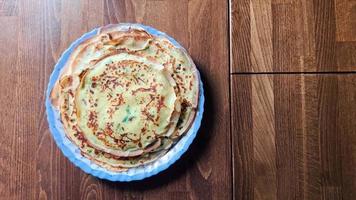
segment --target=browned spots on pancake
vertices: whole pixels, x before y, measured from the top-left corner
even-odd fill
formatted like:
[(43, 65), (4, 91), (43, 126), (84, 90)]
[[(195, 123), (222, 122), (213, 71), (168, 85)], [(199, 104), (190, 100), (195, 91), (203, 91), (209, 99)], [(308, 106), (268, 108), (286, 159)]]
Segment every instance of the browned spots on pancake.
[(128, 91), (128, 89), (131, 84), (131, 82), (127, 82), (125, 86), (126, 86), (126, 91)]
[(100, 153), (100, 151), (98, 149), (94, 149), (94, 152), (96, 155)]
[(185, 85), (183, 84), (184, 82), (183, 78), (179, 75), (178, 74), (174, 74), (173, 77), (176, 81), (178, 84), (177, 84), (179, 88), (179, 91), (184, 90), (182, 91), (183, 93), (187, 92), (187, 88), (183, 86)]
[(119, 38), (114, 40), (112, 39), (111, 39), (103, 44), (108, 45), (118, 46), (124, 42), (128, 37), (127, 36), (125, 37)]
[(78, 140), (82, 142), (82, 144), (86, 142), (87, 141), (82, 132), (80, 131), (76, 132), (74, 135)]
[(175, 47), (167, 40), (166, 39), (162, 40), (163, 43), (168, 46), (169, 49), (174, 49)]
[(67, 113), (64, 113), (63, 116), (66, 121), (69, 121), (69, 117)]
[(150, 100), (146, 105), (147, 108), (153, 101), (155, 97), (153, 96), (155, 95), (150, 94)]
[(98, 132), (97, 135), (98, 138), (102, 140), (106, 138), (105, 134), (102, 132)]
[[(192, 105), (188, 100), (184, 99), (183, 99), (181, 104), (182, 108), (183, 109), (187, 107), (192, 107)], [(184, 109), (183, 111), (185, 111)]]
[(143, 55), (142, 52), (138, 51), (128, 51), (127, 53), (130, 55), (142, 56)]
[(82, 80), (85, 75), (86, 75), (89, 70), (90, 69), (86, 69), (82, 71), (79, 75), (80, 80)]
[(94, 88), (98, 85), (97, 84), (96, 82), (92, 82), (91, 87)]
[(68, 93), (71, 97), (74, 97), (74, 94), (72, 89), (70, 89), (69, 88)]
[(115, 109), (113, 107), (109, 107), (108, 111), (107, 109), (107, 114), (109, 115), (109, 119), (112, 119), (113, 117), (113, 113), (114, 115)]
[(112, 41), (113, 37), (111, 33), (107, 33), (107, 35), (110, 41), (111, 39)]
[(193, 84), (193, 80), (190, 80), (189, 85), (189, 90), (192, 90)]
[(141, 92), (157, 92), (157, 88), (156, 90), (157, 85), (153, 85), (148, 88), (143, 88), (145, 87), (139, 88), (137, 89), (132, 91), (132, 95), (136, 95), (136, 93)]
[(134, 75), (131, 76), (133, 80), (134, 80), (136, 84), (139, 82), (138, 78)]
[(154, 44), (157, 48), (156, 54), (157, 56), (160, 52), (164, 53), (165, 51), (165, 49), (157, 42), (154, 43)]
[(108, 41), (109, 40), (111, 40), (110, 36), (111, 38), (111, 34), (104, 34), (100, 36), (100, 41), (104, 43)]
[(123, 60), (119, 62), (117, 62), (117, 65), (121, 65), (133, 67), (136, 65), (144, 65), (144, 64), (137, 61), (131, 60)]
[(108, 93), (107, 96), (108, 100), (110, 101), (112, 98), (113, 97), (112, 94)]
[(160, 115), (157, 115), (155, 119), (155, 121), (157, 124), (160, 118)]
[(182, 65), (180, 64), (179, 63), (176, 67), (177, 70), (181, 70)]
[(112, 100), (111, 101), (112, 105), (115, 106), (119, 106), (124, 104), (125, 102), (122, 94), (116, 94), (116, 98)]
[(141, 129), (141, 133), (144, 135), (147, 129), (145, 128), (147, 127), (144, 127)]
[(59, 83), (62, 88), (66, 88), (72, 85), (73, 80), (72, 76), (65, 76), (61, 79), (60, 79)]
[(137, 79), (143, 83), (145, 83), (145, 81), (141, 78), (140, 77), (136, 77)]
[(94, 111), (89, 111), (89, 117), (88, 121), (87, 126), (93, 130), (94, 132), (96, 131), (98, 127), (97, 118), (97, 113)]
[[(162, 95), (159, 99), (157, 106), (157, 113), (159, 113), (162, 108), (162, 107), (166, 107), (165, 103), (164, 105), (165, 97), (163, 96)], [(157, 118), (159, 116), (158, 114)]]
[[(123, 137), (120, 138), (120, 139), (112, 137), (114, 141), (115, 145), (116, 146), (120, 148), (124, 148), (127, 144), (126, 145), (126, 141), (123, 140)], [(114, 145), (108, 144), (109, 146), (113, 146)]]
[(148, 120), (153, 122), (154, 123), (155, 123), (154, 116), (149, 113), (146, 108), (142, 111), (142, 113), (146, 118)]
[(112, 136), (113, 132), (113, 122), (109, 123), (110, 122), (106, 123), (105, 130), (104, 128), (104, 133), (105, 135)]

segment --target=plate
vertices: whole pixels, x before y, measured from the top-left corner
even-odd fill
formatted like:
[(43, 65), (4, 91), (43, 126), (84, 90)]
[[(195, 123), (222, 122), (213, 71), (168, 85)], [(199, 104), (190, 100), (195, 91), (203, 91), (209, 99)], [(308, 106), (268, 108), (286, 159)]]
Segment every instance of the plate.
[[(121, 172), (114, 172), (101, 167), (97, 165), (81, 155), (80, 149), (75, 145), (66, 137), (60, 118), (59, 111), (53, 107), (50, 101), (50, 93), (55, 83), (59, 77), (62, 69), (69, 58), (73, 50), (81, 43), (85, 40), (97, 34), (100, 28), (96, 28), (91, 31), (84, 34), (70, 45), (68, 49), (64, 51), (54, 68), (49, 80), (46, 95), (46, 102), (45, 100), (48, 124), (52, 135), (57, 145), (65, 156), (76, 166), (85, 172), (99, 178), (112, 181), (129, 182), (127, 181), (141, 180), (145, 178), (150, 177), (166, 169), (179, 159), (187, 150), (196, 136), (200, 126), (204, 110), (204, 93), (203, 84), (200, 78), (199, 91), (199, 99), (198, 108), (195, 119), (190, 129), (166, 154), (155, 161), (146, 165), (128, 169), (127, 171)], [(163, 36), (169, 39), (171, 43), (177, 47), (183, 48), (178, 42), (166, 34), (151, 27), (140, 24), (121, 23), (120, 25), (144, 28), (149, 33), (155, 36)]]

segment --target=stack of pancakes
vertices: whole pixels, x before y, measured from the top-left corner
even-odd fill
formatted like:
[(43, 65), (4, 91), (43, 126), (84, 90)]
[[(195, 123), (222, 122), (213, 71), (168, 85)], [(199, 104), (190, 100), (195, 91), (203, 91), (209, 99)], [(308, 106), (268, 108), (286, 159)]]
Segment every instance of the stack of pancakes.
[(51, 92), (51, 102), (59, 110), (61, 119), (66, 135), (81, 151), (82, 155), (98, 165), (113, 171), (121, 171), (149, 163), (163, 156), (189, 129), (195, 118), (198, 103), (199, 91), (199, 76), (196, 68), (190, 57), (184, 49), (175, 46), (164, 36), (153, 36), (140, 27), (132, 25), (110, 25), (100, 29), (95, 36), (83, 42), (75, 48), (63, 69), (59, 78)]

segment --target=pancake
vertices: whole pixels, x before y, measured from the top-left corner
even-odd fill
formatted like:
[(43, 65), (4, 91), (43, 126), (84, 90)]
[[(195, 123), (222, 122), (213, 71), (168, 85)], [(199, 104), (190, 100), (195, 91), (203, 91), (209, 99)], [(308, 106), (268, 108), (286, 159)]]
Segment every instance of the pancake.
[(84, 156), (100, 166), (113, 171), (121, 171), (147, 164), (160, 158), (188, 131), (195, 118), (199, 93), (199, 76), (195, 65), (184, 49), (176, 47), (164, 36), (154, 36), (148, 33), (142, 28), (135, 25), (109, 25), (100, 29), (96, 36), (86, 40), (74, 49), (65, 65), (57, 82), (51, 92), (51, 104), (58, 109), (66, 136), (79, 148)]
[(170, 79), (164, 71), (162, 66), (132, 55), (123, 53), (106, 57), (89, 69), (81, 78), (81, 85), (76, 92), (77, 96), (75, 101), (79, 126), (87, 139), (89, 144), (98, 149), (111, 154), (122, 157), (135, 156), (142, 154), (145, 148), (157, 141), (157, 137), (162, 136), (166, 133), (171, 122), (171, 116), (175, 109), (175, 103), (177, 99), (173, 86), (169, 81)]

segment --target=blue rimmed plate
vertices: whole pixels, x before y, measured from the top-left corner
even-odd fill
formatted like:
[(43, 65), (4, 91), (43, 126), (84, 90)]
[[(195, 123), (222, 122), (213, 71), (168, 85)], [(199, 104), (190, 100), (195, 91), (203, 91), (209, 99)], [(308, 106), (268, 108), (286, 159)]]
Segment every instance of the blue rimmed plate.
[[(106, 179), (112, 181), (120, 181), (124, 182), (127, 181), (140, 180), (154, 175), (166, 169), (181, 157), (186, 152), (196, 135), (200, 126), (204, 109), (204, 91), (202, 83), (200, 79), (199, 102), (196, 117), (190, 129), (166, 154), (155, 161), (146, 165), (128, 169), (127, 171), (121, 172), (113, 172), (99, 166), (82, 156), (79, 148), (75, 145), (66, 137), (60, 118), (59, 111), (52, 106), (50, 100), (50, 93), (55, 83), (60, 76), (60, 72), (69, 58), (73, 50), (81, 43), (85, 40), (97, 34), (100, 29), (97, 28), (85, 34), (71, 44), (67, 50), (65, 50), (59, 59), (50, 77), (46, 94), (46, 106), (47, 118), (50, 130), (57, 145), (68, 159), (78, 167), (87, 173), (102, 179)], [(167, 38), (177, 47), (183, 48), (181, 45), (168, 35), (151, 27), (138, 24), (119, 24), (144, 28), (146, 31), (155, 36), (163, 36)]]

